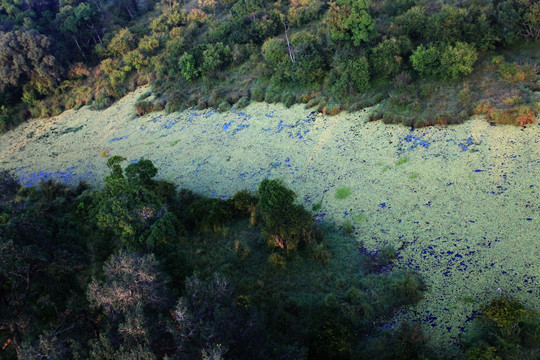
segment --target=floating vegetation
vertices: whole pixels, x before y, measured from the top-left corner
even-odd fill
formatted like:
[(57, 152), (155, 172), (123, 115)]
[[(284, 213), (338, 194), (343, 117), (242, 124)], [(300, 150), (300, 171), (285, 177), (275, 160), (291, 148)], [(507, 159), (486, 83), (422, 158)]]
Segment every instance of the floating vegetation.
[(337, 199), (343, 199), (347, 198), (351, 195), (352, 191), (351, 191), (350, 187), (341, 187), (336, 190), (336, 195), (335, 195)]

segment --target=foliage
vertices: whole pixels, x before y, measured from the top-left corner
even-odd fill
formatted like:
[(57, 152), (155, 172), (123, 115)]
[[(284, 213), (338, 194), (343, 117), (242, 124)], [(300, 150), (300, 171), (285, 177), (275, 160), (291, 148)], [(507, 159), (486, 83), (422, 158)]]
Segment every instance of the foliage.
[(440, 72), (444, 78), (451, 80), (456, 80), (462, 77), (470, 74), (473, 70), (473, 66), (478, 57), (476, 50), (471, 46), (466, 43), (458, 42), (453, 46), (449, 45), (442, 52), (440, 60)]
[(198, 77), (199, 71), (195, 66), (195, 62), (194, 57), (190, 54), (184, 53), (178, 62), (178, 66), (179, 66), (182, 77), (187, 81), (191, 81)]
[(296, 249), (300, 246), (306, 245), (312, 242), (316, 236), (313, 227), (313, 217), (302, 206), (294, 204), (294, 200), (296, 195), (293, 191), (285, 187), (281, 180), (274, 180), (264, 179), (259, 186), (259, 205), (265, 216), (264, 232), (271, 246), (289, 251)]
[(139, 306), (142, 307), (163, 302), (165, 284), (164, 280), (160, 278), (156, 258), (152, 255), (140, 256), (134, 253), (130, 253), (122, 251), (117, 254), (112, 256), (104, 265), (103, 270), (105, 281), (97, 281), (95, 278), (89, 285), (87, 294), (90, 305), (101, 308), (107, 312), (113, 312), (122, 313), (134, 309)]
[(33, 105), (33, 101), (37, 100), (33, 93), (44, 95), (52, 92), (54, 87), (60, 79), (56, 60), (51, 51), (51, 40), (36, 30), (24, 30), (26, 31), (0, 32), (0, 92), (18, 90), (22, 90), (27, 95), (26, 100), (28, 104)]
[(439, 62), (439, 51), (436, 46), (431, 45), (426, 48), (421, 44), (413, 53), (410, 58), (413, 67), (415, 71), (419, 73), (420, 76), (425, 78), (430, 77), (438, 76), (440, 67)]
[(359, 46), (363, 43), (368, 41), (374, 28), (374, 21), (368, 12), (369, 2), (366, 0), (336, 0), (338, 1), (329, 3), (330, 7), (328, 11), (327, 20), (329, 27), (331, 40), (336, 41), (349, 41), (356, 46)]

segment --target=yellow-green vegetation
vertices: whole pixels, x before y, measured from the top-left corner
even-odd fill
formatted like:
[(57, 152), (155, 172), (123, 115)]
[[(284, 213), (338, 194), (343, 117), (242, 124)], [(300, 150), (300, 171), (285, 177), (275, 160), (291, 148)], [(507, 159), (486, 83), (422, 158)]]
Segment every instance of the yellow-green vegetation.
[(414, 172), (409, 175), (409, 179), (413, 180), (419, 177), (419, 173), (415, 172)]
[(345, 199), (349, 197), (352, 193), (352, 191), (350, 187), (341, 187), (336, 189), (335, 197), (338, 199)]
[(470, 341), (465, 355), (465, 359), (531, 359), (537, 358), (540, 353), (538, 346), (540, 342), (540, 318), (538, 313), (526, 308), (516, 300), (508, 297), (493, 298), (490, 303), (484, 306), (481, 310), (480, 322), (482, 326), (478, 335)]
[(361, 225), (365, 224), (367, 220), (367, 216), (363, 213), (361, 213), (353, 216), (353, 221), (355, 225)]
[(406, 157), (402, 157), (396, 162), (396, 166), (399, 166), (404, 164), (408, 162), (410, 160)]

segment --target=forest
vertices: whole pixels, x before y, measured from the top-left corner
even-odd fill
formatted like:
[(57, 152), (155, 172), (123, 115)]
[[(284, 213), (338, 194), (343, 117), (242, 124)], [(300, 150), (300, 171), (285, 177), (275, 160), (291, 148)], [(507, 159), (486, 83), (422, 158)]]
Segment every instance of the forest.
[[(418, 321), (396, 321), (395, 315), (419, 301), (427, 289), (416, 273), (394, 266), (397, 250), (386, 246), (372, 253), (328, 224), (315, 222), (311, 211), (295, 203), (297, 195), (279, 180), (263, 179), (256, 193), (240, 190), (230, 199), (203, 198), (163, 180), (154, 180), (157, 170), (151, 161), (142, 159), (124, 167), (125, 158), (115, 155), (106, 160), (110, 171), (101, 190), (92, 189), (82, 182), (74, 189), (49, 180), (34, 187), (22, 187), (5, 171), (0, 177), (0, 329), (1, 359), (418, 359), (449, 359), (429, 348)], [(461, 343), (461, 359), (538, 359), (540, 323), (538, 315), (510, 297), (500, 296), (478, 309), (475, 332)]]
[(187, 2), (175, 0), (39, 0), (1, 0), (0, 5), (0, 131), (11, 128), (28, 118), (54, 116), (65, 110), (87, 105), (100, 110), (141, 85), (151, 84), (157, 96), (151, 101), (142, 98), (136, 109), (138, 114), (159, 110), (170, 112), (196, 107), (200, 109), (212, 107), (224, 112), (234, 106), (241, 109), (252, 101), (280, 102), (288, 106), (299, 102), (326, 114), (357, 110), (378, 104), (372, 119), (416, 127), (464, 122), (471, 114), (484, 114), (492, 123), (522, 125), (533, 123), (538, 113), (538, 40), (540, 36), (540, 4), (533, 0), (482, 0), (460, 1), (410, 0), (292, 0), (288, 1), (238, 0), (194, 0)]

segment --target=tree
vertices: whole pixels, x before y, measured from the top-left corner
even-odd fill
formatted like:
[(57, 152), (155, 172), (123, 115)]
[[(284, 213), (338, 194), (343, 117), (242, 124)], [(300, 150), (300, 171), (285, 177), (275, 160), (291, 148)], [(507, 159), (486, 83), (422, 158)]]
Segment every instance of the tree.
[(396, 38), (390, 38), (384, 40), (373, 48), (373, 52), (370, 58), (373, 64), (373, 69), (376, 75), (385, 79), (390, 79), (396, 76), (401, 71), (404, 61), (402, 47), (405, 47)]
[[(184, 294), (178, 301), (174, 311), (174, 326), (170, 330), (176, 340), (178, 351), (182, 358), (200, 358), (202, 353), (204, 359), (212, 360), (222, 359), (224, 354), (230, 350), (238, 353), (247, 352), (246, 349), (253, 345), (252, 338), (257, 329), (255, 319), (242, 308), (235, 304), (232, 287), (228, 279), (216, 272), (213, 277), (207, 281), (201, 280), (196, 274), (187, 279)], [(230, 349), (233, 344), (237, 349)], [(253, 354), (251, 358), (259, 358)]]
[(274, 180), (264, 179), (259, 185), (259, 205), (264, 214), (265, 222), (263, 231), (268, 240), (269, 244), (277, 248), (285, 249), (288, 252), (295, 249), (299, 246), (308, 244), (311, 240), (312, 236), (312, 232), (313, 216), (300, 205), (294, 204), (294, 200), (297, 196), (293, 191), (284, 186), (283, 182), (279, 180)]
[(225, 45), (221, 42), (214, 44), (206, 44), (206, 48), (203, 52), (203, 62), (201, 66), (202, 73), (208, 76), (214, 75), (216, 72), (226, 67), (230, 63), (231, 59), (231, 51), (228, 45)]
[(426, 47), (424, 45), (420, 45), (413, 53), (410, 57), (412, 64), (414, 70), (423, 78), (433, 77), (438, 75), (439, 71), (440, 63), (440, 57), (438, 48), (431, 44)]
[(457, 42), (454, 46), (450, 45), (447, 46), (442, 53), (440, 62), (441, 66), (440, 71), (442, 77), (454, 81), (473, 72), (473, 67), (478, 57), (477, 53), (474, 47), (466, 43), (461, 42)]
[(102, 40), (98, 26), (98, 12), (96, 8), (92, 7), (89, 3), (81, 2), (77, 6), (67, 5), (62, 7), (56, 15), (56, 23), (60, 31), (65, 34), (73, 40), (82, 57), (87, 60), (86, 52), (92, 40), (94, 44), (102, 44)]
[(359, 46), (363, 43), (368, 41), (373, 31), (375, 23), (368, 11), (369, 7), (369, 0), (338, 0), (335, 2), (331, 1), (326, 20), (330, 29), (330, 38), (334, 41), (351, 41), (355, 46)]
[(107, 47), (108, 50), (112, 56), (120, 58), (124, 56), (130, 52), (135, 46), (135, 36), (131, 33), (129, 29), (123, 28), (117, 32), (110, 42)]
[(52, 54), (51, 47), (51, 42), (49, 38), (35, 30), (26, 30), (24, 31), (0, 32), (0, 91), (5, 91), (9, 86), (18, 89), (25, 87), (26, 92), (36, 91), (40, 94), (46, 94), (51, 92), (60, 79), (59, 68), (55, 58)]
[(187, 81), (191, 81), (195, 79), (195, 78), (199, 76), (199, 71), (195, 65), (195, 61), (193, 55), (192, 55), (185, 52), (179, 60), (178, 63), (182, 77)]
[(286, 47), (283, 41), (279, 39), (275, 38), (268, 38), (263, 44), (261, 48), (261, 52), (264, 59), (272, 70), (277, 70), (286, 58)]
[(121, 251), (119, 253), (110, 257), (103, 267), (103, 272), (105, 277), (103, 281), (99, 281), (95, 279), (89, 284), (87, 294), (88, 300), (93, 307), (101, 308), (107, 312), (124, 313), (130, 311), (135, 311), (138, 307), (143, 308), (147, 306), (164, 304), (166, 297), (166, 281), (160, 273), (158, 269), (158, 263), (153, 254), (145, 255), (139, 255), (133, 252)]

